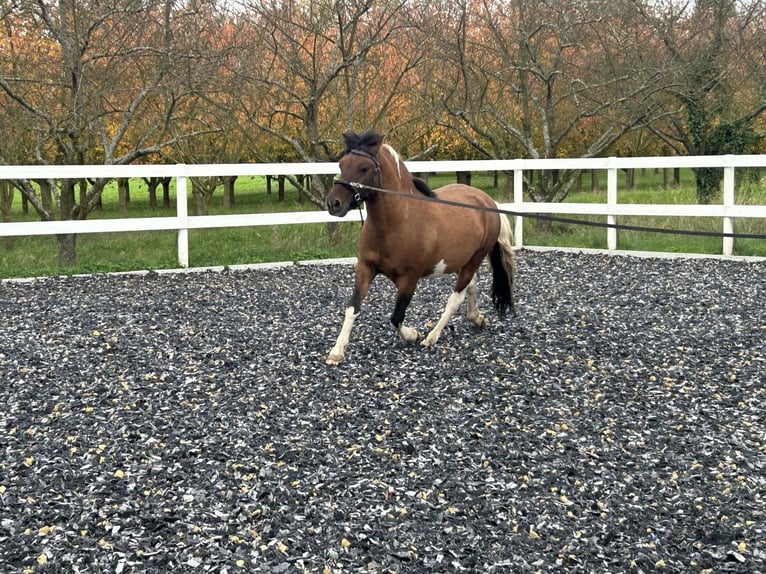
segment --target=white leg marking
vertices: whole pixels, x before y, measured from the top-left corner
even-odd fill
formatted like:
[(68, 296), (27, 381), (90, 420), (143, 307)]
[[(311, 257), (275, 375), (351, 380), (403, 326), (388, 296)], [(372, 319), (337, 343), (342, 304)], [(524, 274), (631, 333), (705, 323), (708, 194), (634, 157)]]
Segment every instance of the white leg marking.
[(416, 329), (402, 325), (398, 328), (398, 332), (402, 339), (409, 342), (413, 342), (417, 341), (420, 337), (420, 333)]
[(483, 328), (489, 324), (486, 319), (480, 312), (477, 305), (477, 289), (476, 285), (477, 281), (475, 274), (473, 279), (466, 289), (466, 302), (467, 306), (466, 317), (474, 324), (478, 327)]
[(442, 331), (451, 318), (459, 308), (465, 298), (467, 288), (459, 292), (452, 292), (449, 297), (444, 311), (438, 323), (437, 324), (423, 341), (421, 345), (430, 346), (436, 343), (438, 340)]
[(329, 365), (336, 365), (342, 362), (344, 358), (345, 349), (349, 341), (350, 333), (354, 322), (359, 313), (355, 314), (353, 306), (350, 306), (346, 309), (344, 322), (336, 342), (334, 346), (327, 357), (326, 362)]

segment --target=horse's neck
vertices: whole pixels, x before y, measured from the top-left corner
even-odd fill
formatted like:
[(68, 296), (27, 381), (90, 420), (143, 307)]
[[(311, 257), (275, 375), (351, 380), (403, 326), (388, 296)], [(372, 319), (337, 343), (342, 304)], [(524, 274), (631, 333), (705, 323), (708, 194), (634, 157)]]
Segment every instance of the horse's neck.
[[(367, 207), (368, 217), (386, 228), (391, 230), (400, 226), (410, 226), (412, 217), (417, 217), (418, 201), (399, 195), (379, 191), (374, 202), (369, 203)], [(396, 193), (416, 193), (411, 175), (402, 164), (402, 179), (397, 176), (385, 178), (382, 183), (383, 189), (392, 191)]]
[[(383, 191), (379, 191), (374, 202), (370, 202), (367, 207), (368, 217), (381, 224), (387, 229), (392, 229), (401, 225), (410, 225), (409, 221), (413, 214), (413, 200)], [(381, 184), (382, 189), (400, 193), (417, 193), (411, 174), (395, 149), (385, 143), (381, 148), (389, 156), (385, 159), (381, 157), (381, 163), (385, 162)]]

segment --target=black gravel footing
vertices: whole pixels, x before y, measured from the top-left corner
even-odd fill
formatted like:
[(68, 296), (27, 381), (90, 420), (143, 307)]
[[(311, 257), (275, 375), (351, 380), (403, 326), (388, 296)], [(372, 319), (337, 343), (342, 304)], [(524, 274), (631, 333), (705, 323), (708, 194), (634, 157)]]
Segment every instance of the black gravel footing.
[[(383, 277), (376, 280), (356, 324), (343, 366), (329, 367), (323, 362), (337, 335), (352, 282), (351, 266), (315, 266), (241, 272), (66, 278), (0, 285), (0, 572), (742, 572), (766, 571), (766, 264), (708, 260), (673, 260), (520, 252), (517, 279), (520, 315), (500, 321), (490, 309), (487, 272), (480, 279), (480, 302), (492, 325), (482, 332), (457, 316), (434, 349), (400, 341), (387, 322), (394, 302), (393, 288)], [(423, 332), (440, 314), (451, 286), (447, 280), (420, 283), (406, 321)]]

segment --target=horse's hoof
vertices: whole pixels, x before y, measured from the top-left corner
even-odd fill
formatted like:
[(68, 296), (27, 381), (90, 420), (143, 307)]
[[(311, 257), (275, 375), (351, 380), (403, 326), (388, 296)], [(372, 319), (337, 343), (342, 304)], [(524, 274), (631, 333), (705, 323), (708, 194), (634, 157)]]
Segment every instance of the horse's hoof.
[(434, 345), (435, 345), (438, 340), (438, 338), (432, 338), (431, 336), (427, 336), (421, 343), (421, 345), (425, 347), (430, 347)]
[(468, 317), (469, 321), (473, 324), (478, 328), (483, 329), (487, 328), (490, 324), (484, 315), (479, 314), (474, 316), (469, 315)]
[(419, 340), (422, 336), (416, 329), (404, 326), (400, 326), (399, 333), (402, 339), (409, 342), (415, 342)]
[(343, 362), (345, 356), (337, 354), (333, 354), (331, 353), (327, 358), (325, 362), (328, 365), (336, 366)]

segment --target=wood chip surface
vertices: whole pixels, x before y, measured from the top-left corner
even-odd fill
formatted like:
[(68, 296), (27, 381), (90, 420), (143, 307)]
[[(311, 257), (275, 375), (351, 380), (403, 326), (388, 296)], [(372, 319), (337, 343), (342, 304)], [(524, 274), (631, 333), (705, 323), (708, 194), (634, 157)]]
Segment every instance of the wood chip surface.
[[(479, 331), (462, 316), (455, 317), (434, 349), (400, 341), (387, 321), (394, 304), (394, 288), (382, 277), (376, 280), (354, 328), (344, 364), (332, 368), (323, 362), (337, 335), (353, 279), (350, 266), (297, 266), (268, 270), (60, 278), (0, 283), (0, 572), (286, 572), (555, 572), (580, 573), (651, 572), (746, 573), (766, 571), (766, 264), (714, 260), (668, 260), (521, 251), (517, 268), (518, 316), (500, 320), (490, 309), (486, 269), (480, 279), (480, 303), (491, 325)], [(423, 331), (438, 318), (452, 286), (448, 278), (420, 283), (405, 322)]]

